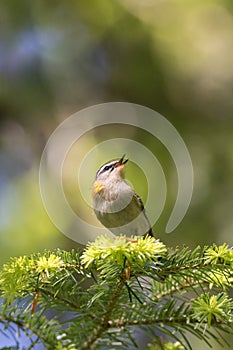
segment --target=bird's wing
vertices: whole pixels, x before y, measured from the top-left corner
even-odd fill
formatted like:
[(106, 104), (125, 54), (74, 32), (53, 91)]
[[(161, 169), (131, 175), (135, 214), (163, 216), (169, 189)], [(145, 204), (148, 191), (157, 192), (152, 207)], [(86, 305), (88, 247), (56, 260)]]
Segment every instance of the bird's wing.
[(153, 237), (154, 237), (154, 236), (151, 226), (149, 219), (146, 213), (146, 211), (142, 200), (134, 191), (133, 198), (133, 199), (138, 206), (140, 210), (140, 212), (142, 211), (144, 215), (146, 221), (148, 225), (148, 234)]

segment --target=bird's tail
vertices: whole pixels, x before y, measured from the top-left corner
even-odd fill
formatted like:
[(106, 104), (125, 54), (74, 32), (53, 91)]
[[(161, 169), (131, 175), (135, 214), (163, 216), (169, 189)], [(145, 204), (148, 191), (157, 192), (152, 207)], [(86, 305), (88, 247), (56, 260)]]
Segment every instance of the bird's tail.
[(146, 234), (145, 233), (143, 237), (149, 236), (150, 237), (155, 237), (154, 233), (153, 232), (151, 227), (148, 232)]

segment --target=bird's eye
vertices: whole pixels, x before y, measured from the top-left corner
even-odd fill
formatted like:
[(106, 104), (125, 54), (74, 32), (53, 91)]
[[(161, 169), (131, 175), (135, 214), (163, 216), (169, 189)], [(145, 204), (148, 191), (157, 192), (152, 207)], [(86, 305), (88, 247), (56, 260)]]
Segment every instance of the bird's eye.
[(108, 171), (110, 168), (112, 172), (113, 169), (113, 166), (111, 165), (107, 165), (104, 167), (104, 171)]

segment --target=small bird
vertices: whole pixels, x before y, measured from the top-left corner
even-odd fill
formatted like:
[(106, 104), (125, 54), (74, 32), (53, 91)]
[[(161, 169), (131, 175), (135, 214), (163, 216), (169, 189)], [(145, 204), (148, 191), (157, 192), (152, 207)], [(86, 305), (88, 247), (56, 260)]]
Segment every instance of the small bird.
[(99, 221), (112, 232), (117, 235), (123, 234), (127, 236), (134, 235), (148, 235), (153, 236), (151, 225), (145, 211), (143, 203), (141, 199), (127, 182), (124, 178), (124, 171), (125, 165), (128, 161), (124, 155), (119, 159), (110, 161), (101, 166), (99, 170), (97, 171), (95, 180), (92, 188), (93, 202), (93, 209)]

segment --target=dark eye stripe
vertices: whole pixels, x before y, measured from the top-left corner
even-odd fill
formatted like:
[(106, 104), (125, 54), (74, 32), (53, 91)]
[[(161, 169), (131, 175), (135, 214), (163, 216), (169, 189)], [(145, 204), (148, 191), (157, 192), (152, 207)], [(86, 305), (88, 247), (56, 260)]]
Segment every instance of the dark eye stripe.
[(103, 170), (106, 171), (110, 169), (112, 167), (108, 165), (106, 166), (105, 166)]
[(111, 162), (102, 166), (98, 171), (96, 175), (96, 177), (100, 175), (101, 173), (105, 173), (104, 172), (109, 170), (110, 168), (112, 172), (113, 168), (114, 170), (114, 165), (119, 161), (114, 161), (112, 162)]

